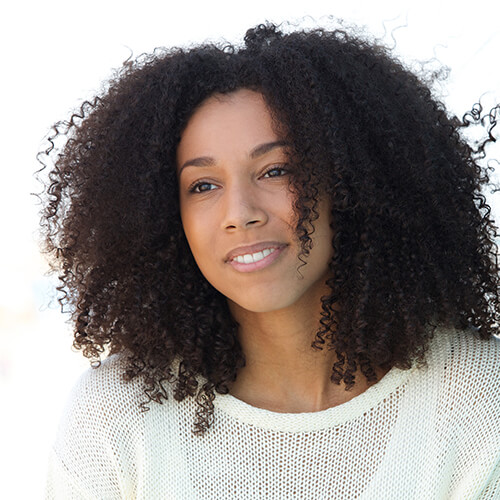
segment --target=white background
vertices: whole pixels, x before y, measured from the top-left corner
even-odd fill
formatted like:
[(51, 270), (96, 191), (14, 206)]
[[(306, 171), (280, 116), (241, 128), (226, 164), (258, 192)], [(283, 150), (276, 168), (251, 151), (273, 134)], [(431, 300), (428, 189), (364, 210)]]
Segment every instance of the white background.
[[(301, 21), (301, 26), (332, 25), (326, 16), (341, 18), (347, 23), (365, 26), (368, 32), (384, 39), (391, 47), (396, 41), (396, 53), (408, 62), (435, 58), (450, 68), (449, 80), (435, 91), (454, 113), (461, 116), (481, 97), (487, 108), (500, 100), (500, 45), (499, 10), (497, 0), (467, 2), (422, 0), (418, 2), (361, 0), (343, 1), (302, 0), (248, 1), (202, 1), (180, 2), (144, 0), (140, 1), (19, 1), (14, 4), (0, 7), (0, 142), (1, 150), (0, 214), (1, 219), (0, 280), (0, 498), (42, 498), (47, 454), (53, 440), (62, 406), (77, 377), (88, 366), (81, 356), (71, 351), (71, 333), (56, 305), (48, 306), (54, 282), (43, 276), (47, 267), (37, 249), (37, 200), (29, 194), (41, 189), (32, 176), (37, 167), (36, 153), (47, 146), (42, 140), (54, 122), (67, 118), (70, 111), (100, 88), (100, 84), (133, 53), (134, 57), (158, 46), (184, 46), (222, 38), (239, 43), (247, 29), (264, 21)], [(495, 212), (498, 201), (489, 196)]]

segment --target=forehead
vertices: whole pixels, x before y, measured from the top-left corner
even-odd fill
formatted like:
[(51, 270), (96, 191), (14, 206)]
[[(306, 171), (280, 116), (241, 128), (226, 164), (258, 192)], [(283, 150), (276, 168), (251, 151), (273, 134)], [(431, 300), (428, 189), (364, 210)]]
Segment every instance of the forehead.
[(188, 156), (197, 156), (201, 155), (214, 156), (223, 155), (250, 150), (258, 144), (279, 139), (274, 129), (271, 115), (263, 97), (260, 93), (246, 89), (241, 89), (229, 94), (217, 94), (210, 97), (201, 104), (193, 114), (182, 133), (177, 152), (178, 164), (186, 160)]

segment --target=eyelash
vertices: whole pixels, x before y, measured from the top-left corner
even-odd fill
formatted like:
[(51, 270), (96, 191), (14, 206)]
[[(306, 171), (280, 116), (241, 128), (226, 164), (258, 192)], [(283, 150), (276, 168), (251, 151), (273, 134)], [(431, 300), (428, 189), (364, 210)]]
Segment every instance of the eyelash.
[[(288, 171), (286, 167), (286, 164), (277, 164), (275, 165), (274, 165), (267, 170), (265, 171), (263, 175), (265, 175), (274, 170), (279, 170), (283, 172), (288, 173)], [(279, 176), (275, 176), (277, 177), (281, 177), (281, 175)]]
[[(197, 187), (205, 185), (212, 185), (213, 183), (202, 181), (197, 181), (188, 188), (188, 192), (194, 194), (202, 194), (206, 192), (213, 190), (209, 189), (204, 191), (197, 191)], [(288, 173), (287, 169), (285, 164), (280, 164), (278, 165), (274, 165), (265, 171), (262, 175), (263, 176), (267, 175), (271, 171), (278, 170), (285, 173)], [(282, 175), (277, 176), (273, 176), (270, 178), (277, 177), (282, 177)]]

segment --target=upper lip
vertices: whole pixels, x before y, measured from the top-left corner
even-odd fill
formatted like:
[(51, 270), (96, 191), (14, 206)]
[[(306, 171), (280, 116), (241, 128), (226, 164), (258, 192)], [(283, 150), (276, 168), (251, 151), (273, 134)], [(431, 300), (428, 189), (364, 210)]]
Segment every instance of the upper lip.
[(240, 255), (251, 254), (268, 249), (274, 248), (277, 249), (286, 246), (286, 244), (274, 241), (265, 241), (246, 246), (241, 246), (234, 249), (229, 252), (226, 256), (226, 262), (232, 261), (235, 257)]

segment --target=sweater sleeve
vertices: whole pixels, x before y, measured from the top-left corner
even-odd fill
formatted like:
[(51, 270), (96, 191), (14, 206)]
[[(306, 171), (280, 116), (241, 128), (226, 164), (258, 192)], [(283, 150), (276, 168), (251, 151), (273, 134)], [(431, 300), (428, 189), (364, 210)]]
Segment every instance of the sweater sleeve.
[(142, 437), (139, 404), (135, 397), (135, 384), (122, 381), (122, 372), (116, 360), (106, 360), (98, 369), (91, 369), (83, 375), (71, 394), (61, 420), (55, 444), (49, 458), (48, 476), (46, 486), (46, 499), (64, 500), (69, 499), (96, 499), (111, 500), (134, 497), (137, 480), (136, 464), (138, 455), (142, 451), (141, 441)]

